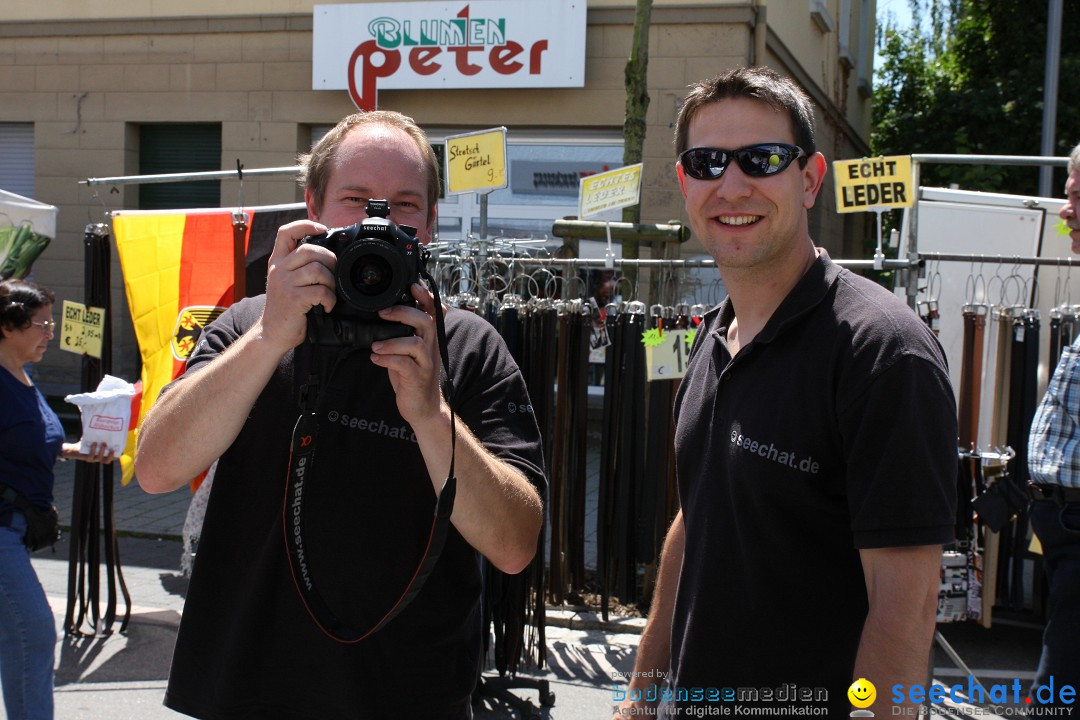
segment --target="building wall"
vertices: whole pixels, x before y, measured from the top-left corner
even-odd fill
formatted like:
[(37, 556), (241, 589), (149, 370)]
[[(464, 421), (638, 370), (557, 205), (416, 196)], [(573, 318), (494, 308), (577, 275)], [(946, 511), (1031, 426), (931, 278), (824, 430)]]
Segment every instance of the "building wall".
[[(355, 109), (345, 91), (311, 91), (312, 0), (241, 0), (229, 3), (226, 16), (216, 0), (167, 3), (156, 0), (61, 1), (20, 4), (7, 10), (0, 26), (0, 121), (35, 123), (36, 199), (59, 206), (58, 237), (35, 266), (35, 279), (55, 289), (60, 298), (83, 299), (83, 230), (88, 223), (109, 222), (105, 211), (138, 206), (135, 186), (86, 185), (80, 180), (136, 174), (138, 166), (138, 124), (158, 122), (221, 122), (223, 169), (235, 168), (238, 158), (246, 168), (290, 166), (307, 146), (311, 126), (331, 124)], [(688, 2), (654, 0), (650, 33), (648, 130), (644, 150), (642, 222), (687, 221), (673, 170), (672, 126), (687, 85), (729, 67), (762, 61), (796, 78), (819, 105), (819, 147), (829, 159), (858, 157), (868, 153), (870, 106), (852, 74), (838, 59), (837, 30), (824, 31), (811, 15), (812, 0), (782, 2)], [(382, 91), (379, 106), (413, 115), (422, 125), (474, 129), (505, 125), (512, 136), (515, 128), (621, 128), (624, 114), (623, 70), (630, 50), (635, 8), (631, 0), (589, 0), (585, 88), (510, 90)], [(870, 226), (864, 218), (838, 217), (829, 180), (812, 216), (812, 234), (836, 257), (853, 257)], [(114, 374), (130, 377), (137, 375), (137, 351), (124, 300), (119, 265), (113, 260)], [(298, 201), (303, 196), (290, 179), (247, 179), (242, 196), (246, 206)], [(56, 392), (71, 390), (77, 377), (78, 357), (54, 350), (39, 367), (41, 385)], [(834, 20), (845, 7), (854, 15), (874, 12), (873, 0), (818, 0)], [(222, 204), (238, 204), (240, 188), (235, 181), (222, 182)], [(693, 238), (681, 249), (684, 256), (703, 252)]]

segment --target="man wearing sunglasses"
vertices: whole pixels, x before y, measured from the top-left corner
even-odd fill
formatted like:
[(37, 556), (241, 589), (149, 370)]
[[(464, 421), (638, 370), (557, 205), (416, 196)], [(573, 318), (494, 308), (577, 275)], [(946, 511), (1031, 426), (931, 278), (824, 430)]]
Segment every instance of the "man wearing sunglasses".
[(755, 714), (815, 714), (846, 718), (850, 710), (847, 689), (861, 677), (877, 685), (876, 716), (890, 715), (895, 686), (925, 685), (934, 626), (942, 544), (954, 540), (957, 423), (955, 405), (943, 352), (931, 332), (903, 302), (883, 288), (835, 265), (809, 235), (808, 217), (826, 174), (825, 158), (815, 149), (813, 111), (808, 98), (793, 82), (765, 68), (739, 68), (692, 87), (676, 124), (677, 173), (693, 232), (717, 263), (730, 297), (706, 315), (676, 401), (676, 449), (681, 509), (667, 535), (650, 616), (620, 716), (656, 696), (661, 717), (684, 717), (691, 705), (708, 705), (734, 715), (738, 706), (760, 708)]

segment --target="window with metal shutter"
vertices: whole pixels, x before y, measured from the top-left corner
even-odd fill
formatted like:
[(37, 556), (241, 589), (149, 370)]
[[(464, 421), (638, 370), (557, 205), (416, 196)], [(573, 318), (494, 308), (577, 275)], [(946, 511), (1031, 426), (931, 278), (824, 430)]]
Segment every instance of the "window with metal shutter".
[[(140, 127), (139, 150), (139, 174), (153, 174), (217, 171), (221, 169), (221, 124), (147, 124)], [(176, 209), (220, 207), (220, 180), (195, 181), (143, 184), (139, 186), (139, 209)]]
[(33, 123), (0, 123), (0, 188), (25, 197), (33, 198), (35, 190), (35, 166), (34, 127)]

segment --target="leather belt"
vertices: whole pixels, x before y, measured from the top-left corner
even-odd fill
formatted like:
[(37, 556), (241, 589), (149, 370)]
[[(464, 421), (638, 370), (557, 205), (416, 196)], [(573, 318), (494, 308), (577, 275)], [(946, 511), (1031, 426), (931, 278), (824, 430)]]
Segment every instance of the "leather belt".
[(1051, 501), (1057, 504), (1074, 503), (1080, 503), (1080, 488), (1067, 487), (1059, 485), (1027, 483), (1028, 493), (1031, 499), (1037, 501)]
[(970, 304), (963, 307), (963, 321), (964, 325), (961, 382), (958, 402), (959, 414), (959, 446), (963, 451), (974, 448), (977, 441), (979, 416), (981, 401), (983, 340), (988, 310), (988, 306)]

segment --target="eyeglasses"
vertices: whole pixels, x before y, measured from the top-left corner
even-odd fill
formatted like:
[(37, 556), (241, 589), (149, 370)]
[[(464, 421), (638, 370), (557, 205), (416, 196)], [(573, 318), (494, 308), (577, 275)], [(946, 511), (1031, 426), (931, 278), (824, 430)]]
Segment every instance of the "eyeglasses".
[(51, 333), (55, 332), (58, 324), (54, 321), (51, 320), (47, 321), (31, 321), (31, 324), (40, 327), (43, 331), (47, 333)]
[(721, 177), (733, 158), (744, 173), (751, 177), (765, 177), (779, 173), (789, 166), (791, 162), (806, 155), (802, 149), (793, 145), (781, 143), (768, 143), (731, 150), (717, 148), (701, 147), (688, 149), (679, 156), (679, 161), (686, 175), (699, 180), (713, 180)]

